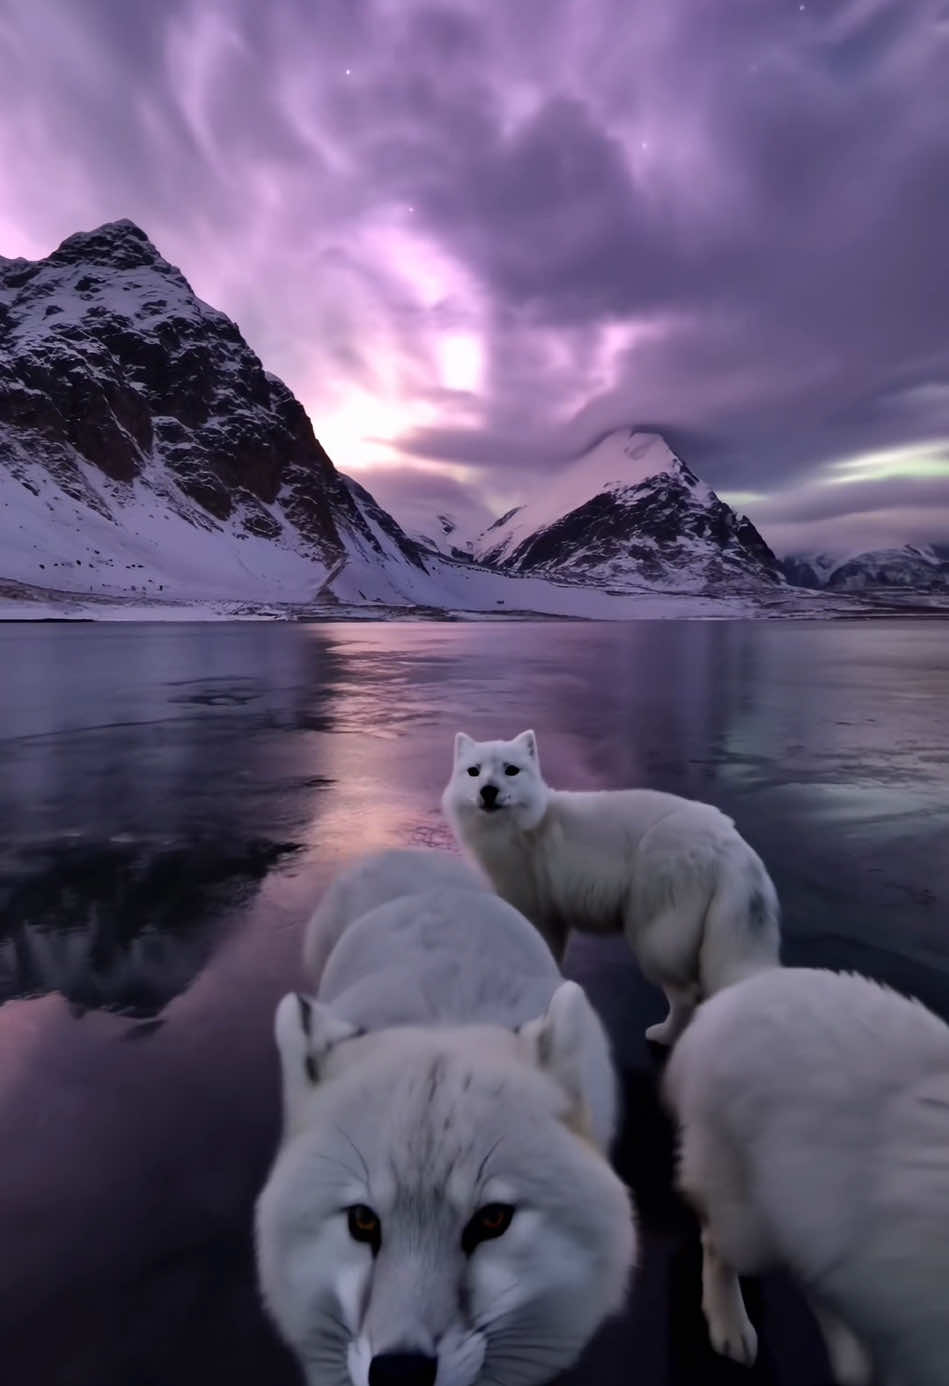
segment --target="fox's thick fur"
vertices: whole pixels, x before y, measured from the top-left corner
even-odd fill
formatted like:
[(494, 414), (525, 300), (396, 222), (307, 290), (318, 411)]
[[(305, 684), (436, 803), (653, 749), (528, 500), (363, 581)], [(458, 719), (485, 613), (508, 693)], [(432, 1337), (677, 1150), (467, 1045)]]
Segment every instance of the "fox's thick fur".
[(456, 736), (453, 771), (441, 803), (459, 842), (492, 881), (498, 893), (533, 922), (560, 961), (571, 929), (596, 933), (624, 932), (645, 975), (666, 992), (669, 1016), (645, 1032), (655, 1043), (674, 1044), (700, 999), (745, 976), (780, 963), (780, 912), (776, 891), (760, 858), (738, 833), (732, 820), (711, 805), (645, 789), (580, 793), (551, 789), (542, 779), (536, 735), (529, 730), (510, 741), (476, 742), (461, 732)]
[(303, 947), (303, 963), (306, 976), (314, 982), (321, 978), (329, 955), (350, 924), (381, 904), (423, 890), (428, 891), (441, 887), (489, 891), (492, 885), (482, 874), (459, 857), (449, 852), (407, 847), (390, 849), (362, 858), (335, 876), (322, 896), (305, 932)]
[(256, 1210), (258, 1274), (266, 1305), (313, 1386), (525, 1386), (548, 1381), (577, 1357), (604, 1317), (622, 1307), (637, 1245), (631, 1199), (606, 1158), (617, 1120), (617, 1089), (607, 1038), (581, 988), (563, 979), (534, 927), (447, 853), (388, 851), (361, 860), (331, 887), (306, 931), (305, 958), (327, 958), (315, 997), (290, 994), (279, 1003), (274, 1024), (282, 1068), (284, 1123), (283, 1140)]
[(681, 1129), (680, 1184), (703, 1223), (703, 1304), (713, 1345), (739, 1361), (752, 1362), (757, 1343), (736, 1278), (782, 1264), (796, 1276), (829, 1331), (828, 1344), (839, 1381), (868, 1380), (870, 1359), (884, 1386), (946, 1386), (949, 1381), (949, 1027), (922, 1006), (862, 977), (788, 967), (744, 981), (703, 1003), (669, 1059), (663, 1089)]

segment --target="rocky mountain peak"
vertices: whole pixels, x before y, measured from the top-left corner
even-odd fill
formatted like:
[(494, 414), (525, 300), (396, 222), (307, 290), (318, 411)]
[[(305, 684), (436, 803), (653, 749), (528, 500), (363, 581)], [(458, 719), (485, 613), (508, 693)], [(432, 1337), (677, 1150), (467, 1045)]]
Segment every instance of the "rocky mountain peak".
[(736, 515), (670, 448), (660, 434), (630, 428), (613, 432), (551, 478), (540, 496), (500, 517), (475, 543), (475, 558), (511, 571), (626, 588), (634, 585), (712, 591), (783, 582), (778, 561), (748, 518)]
[(105, 224), (89, 232), (78, 232), (68, 237), (45, 259), (34, 261), (24, 259), (6, 260), (0, 257), (0, 291), (9, 308), (11, 298), (19, 298), (23, 306), (31, 299), (47, 298), (56, 291), (84, 298), (108, 284), (116, 285), (136, 277), (133, 272), (146, 272), (153, 285), (164, 280), (167, 291), (191, 296), (191, 288), (181, 271), (163, 258), (143, 230), (128, 219)]
[[(231, 319), (198, 299), (179, 270), (165, 261), (144, 232), (128, 219), (70, 236), (43, 261), (0, 261), (0, 488), (23, 519), (17, 521), (17, 576), (30, 581), (48, 581), (48, 564), (79, 568), (86, 591), (114, 582), (107, 554), (126, 544), (133, 525), (135, 552), (150, 555), (142, 571), (178, 571), (161, 553), (172, 541), (181, 553), (219, 550), (231, 587), (252, 588), (250, 550), (261, 572), (312, 573), (313, 589), (354, 552), (425, 572), (416, 548), (364, 492), (356, 498), (315, 437), (308, 415), (283, 382), (266, 371)], [(57, 541), (72, 558), (54, 560), (43, 544), (28, 536), (62, 512), (65, 534)], [(98, 542), (85, 540), (84, 530), (103, 521), (115, 528)]]
[[(165, 261), (144, 231), (129, 219), (121, 219), (100, 226), (88, 232), (78, 232), (68, 236), (46, 260), (48, 265), (69, 265), (80, 264), (122, 270), (148, 267), (160, 270), (172, 267)], [(183, 276), (175, 269), (175, 274), (184, 282)]]

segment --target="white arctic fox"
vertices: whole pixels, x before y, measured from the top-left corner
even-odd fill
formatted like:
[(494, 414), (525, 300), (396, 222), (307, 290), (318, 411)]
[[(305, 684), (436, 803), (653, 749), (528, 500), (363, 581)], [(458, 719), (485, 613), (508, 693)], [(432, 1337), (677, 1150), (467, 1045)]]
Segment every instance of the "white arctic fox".
[[(535, 929), (449, 853), (388, 851), (358, 862), (330, 891), (307, 930), (306, 957), (323, 957), (323, 930), (335, 937), (315, 998), (287, 994), (277, 1008), (275, 1026), (282, 1067), (284, 1122), (283, 1140), (256, 1209), (257, 1261), (264, 1301), (313, 1386), (525, 1386), (548, 1381), (577, 1357), (604, 1317), (622, 1307), (637, 1240), (630, 1197), (605, 1155), (616, 1125), (616, 1087), (607, 1038), (581, 987), (563, 979)], [(351, 918), (346, 904), (369, 911)]]
[(695, 1206), (703, 1226), (703, 1307), (716, 1350), (746, 1363), (753, 1361), (757, 1345), (736, 1278), (780, 1263), (796, 1275), (824, 1325), (838, 1381), (856, 1382), (870, 1377), (862, 1343), (886, 1386), (945, 1386), (949, 1381), (949, 1027), (922, 1006), (860, 976), (788, 967), (747, 980), (704, 1002), (670, 1057), (664, 1077), (664, 1093), (681, 1126), (680, 1185)]
[(646, 977), (664, 989), (670, 1008), (665, 1020), (646, 1029), (647, 1039), (671, 1045), (686, 1026), (699, 999), (752, 972), (779, 964), (780, 914), (776, 891), (762, 862), (725, 815), (711, 805), (646, 789), (588, 792), (554, 791), (542, 779), (535, 733), (528, 730), (510, 741), (476, 742), (461, 732), (456, 735), (453, 772), (442, 798), (443, 809), (459, 841), (487, 873), (499, 894), (533, 922), (560, 961), (571, 928), (596, 933), (624, 932)]

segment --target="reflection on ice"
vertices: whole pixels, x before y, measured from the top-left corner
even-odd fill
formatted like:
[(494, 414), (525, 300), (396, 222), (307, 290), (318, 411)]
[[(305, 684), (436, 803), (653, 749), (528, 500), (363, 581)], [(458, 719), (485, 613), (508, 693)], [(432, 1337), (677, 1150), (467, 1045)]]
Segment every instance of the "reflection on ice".
[(115, 1009), (135, 1016), (153, 1016), (190, 983), (210, 955), (223, 912), (245, 904), (271, 868), (297, 850), (296, 844), (258, 840), (221, 842), (215, 839), (180, 844), (130, 840), (109, 842), (70, 840), (30, 846), (0, 873), (0, 1000), (59, 991), (78, 1013), (91, 1008)]

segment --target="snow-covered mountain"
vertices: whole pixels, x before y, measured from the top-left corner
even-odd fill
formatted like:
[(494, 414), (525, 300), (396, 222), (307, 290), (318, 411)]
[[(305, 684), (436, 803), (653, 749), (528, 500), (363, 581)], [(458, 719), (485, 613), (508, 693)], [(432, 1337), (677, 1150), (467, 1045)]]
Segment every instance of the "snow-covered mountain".
[(949, 556), (932, 546), (907, 545), (897, 548), (864, 551), (848, 554), (835, 554), (824, 552), (790, 555), (783, 560), (783, 568), (789, 582), (800, 587), (838, 591), (863, 591), (878, 588), (894, 588), (937, 592), (949, 589)]
[(437, 613), (524, 613), (617, 619), (650, 614), (737, 614), (784, 609), (786, 591), (773, 556), (750, 522), (733, 514), (655, 434), (614, 433), (543, 487), (543, 492), (472, 540), (454, 515), (442, 514), (410, 536), (364, 487), (336, 470), (290, 389), (265, 370), (232, 321), (196, 297), (185, 278), (132, 222), (121, 221), (70, 237), (44, 261), (0, 260), (0, 604), (5, 614), (114, 616), (119, 611), (155, 617), (189, 608), (195, 614), (315, 615), (369, 608)]
[(352, 564), (358, 568), (367, 600), (418, 600), (417, 588), (431, 601), (438, 593), (420, 550), (366, 492), (339, 474), (315, 437), (305, 411), (282, 382), (265, 371), (233, 322), (197, 298), (180, 271), (165, 261), (138, 226), (124, 220), (70, 237), (44, 261), (0, 260), (0, 578), (70, 592), (146, 597), (308, 601)]
[(692, 592), (727, 592), (780, 585), (783, 580), (778, 561), (749, 519), (735, 514), (655, 433), (624, 430), (612, 433), (544, 485), (536, 498), (509, 511), (479, 536), (473, 547), (475, 560), (514, 572), (544, 575), (620, 590), (645, 587)]

